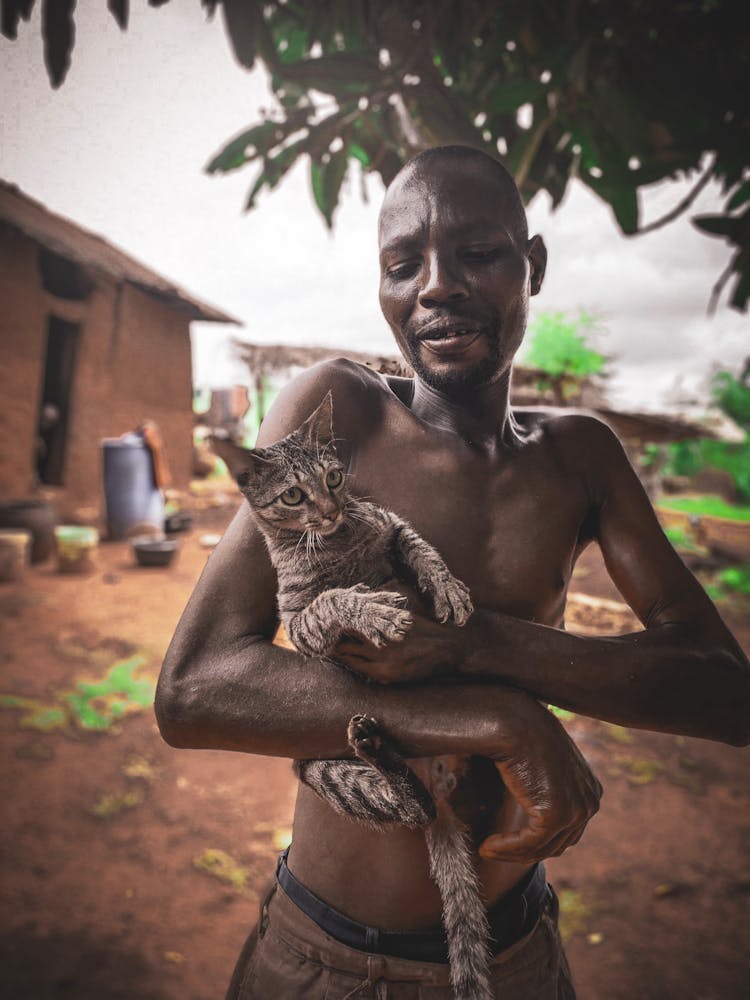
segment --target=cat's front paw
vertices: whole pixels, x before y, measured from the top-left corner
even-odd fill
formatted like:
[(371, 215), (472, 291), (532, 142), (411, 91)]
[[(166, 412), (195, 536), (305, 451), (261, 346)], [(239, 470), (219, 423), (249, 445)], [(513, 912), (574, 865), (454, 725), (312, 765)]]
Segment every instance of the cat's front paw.
[(450, 574), (445, 577), (440, 577), (430, 582), (428, 591), (432, 597), (436, 619), (442, 623), (451, 622), (459, 627), (465, 625), (474, 610), (469, 591), (465, 584)]
[(377, 647), (382, 646), (389, 642), (402, 640), (413, 623), (413, 619), (409, 611), (404, 608), (405, 597), (396, 592), (376, 591), (363, 596), (351, 625), (361, 636)]

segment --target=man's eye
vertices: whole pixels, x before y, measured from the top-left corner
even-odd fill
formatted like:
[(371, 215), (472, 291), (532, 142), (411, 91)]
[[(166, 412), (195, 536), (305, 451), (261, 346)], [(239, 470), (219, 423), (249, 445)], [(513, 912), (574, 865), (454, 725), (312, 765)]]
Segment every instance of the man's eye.
[(330, 469), (326, 475), (325, 481), (328, 488), (335, 489), (340, 486), (343, 480), (343, 476), (340, 470), (336, 469)]
[(418, 265), (416, 261), (408, 261), (391, 266), (386, 269), (386, 277), (396, 280), (409, 277), (416, 272)]
[(476, 262), (489, 261), (493, 260), (499, 256), (501, 251), (495, 246), (490, 248), (477, 248), (464, 250), (463, 255), (465, 259)]
[(290, 487), (281, 494), (280, 500), (286, 505), (291, 506), (296, 506), (300, 504), (304, 496), (303, 491), (298, 487)]

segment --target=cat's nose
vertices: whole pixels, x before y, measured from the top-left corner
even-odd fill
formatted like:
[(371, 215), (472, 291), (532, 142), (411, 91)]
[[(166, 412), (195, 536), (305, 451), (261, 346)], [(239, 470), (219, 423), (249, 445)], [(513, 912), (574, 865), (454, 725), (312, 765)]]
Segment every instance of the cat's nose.
[(333, 522), (336, 518), (338, 513), (338, 509), (336, 505), (332, 503), (319, 502), (319, 508), (322, 519), (329, 522)]

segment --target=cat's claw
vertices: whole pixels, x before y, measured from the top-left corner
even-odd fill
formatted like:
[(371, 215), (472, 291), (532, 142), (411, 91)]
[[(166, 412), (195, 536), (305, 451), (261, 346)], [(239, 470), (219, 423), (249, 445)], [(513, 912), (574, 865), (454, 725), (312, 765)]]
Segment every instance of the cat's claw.
[(436, 619), (442, 623), (451, 622), (459, 627), (465, 625), (474, 610), (469, 591), (465, 584), (451, 575), (431, 581), (427, 589), (432, 597)]
[(413, 623), (413, 619), (409, 611), (404, 608), (405, 598), (397, 592), (377, 591), (370, 594), (360, 608), (353, 626), (360, 635), (378, 648), (388, 643), (402, 640)]

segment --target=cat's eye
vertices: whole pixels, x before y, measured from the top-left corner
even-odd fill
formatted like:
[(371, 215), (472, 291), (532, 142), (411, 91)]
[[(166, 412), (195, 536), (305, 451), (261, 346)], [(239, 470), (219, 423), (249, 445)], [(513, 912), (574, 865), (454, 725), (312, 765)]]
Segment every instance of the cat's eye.
[(282, 493), (280, 497), (283, 504), (290, 506), (296, 506), (300, 504), (304, 496), (303, 491), (297, 486), (289, 488)]
[(326, 486), (330, 489), (335, 489), (340, 486), (343, 480), (343, 474), (339, 469), (331, 468), (326, 474), (325, 480)]

